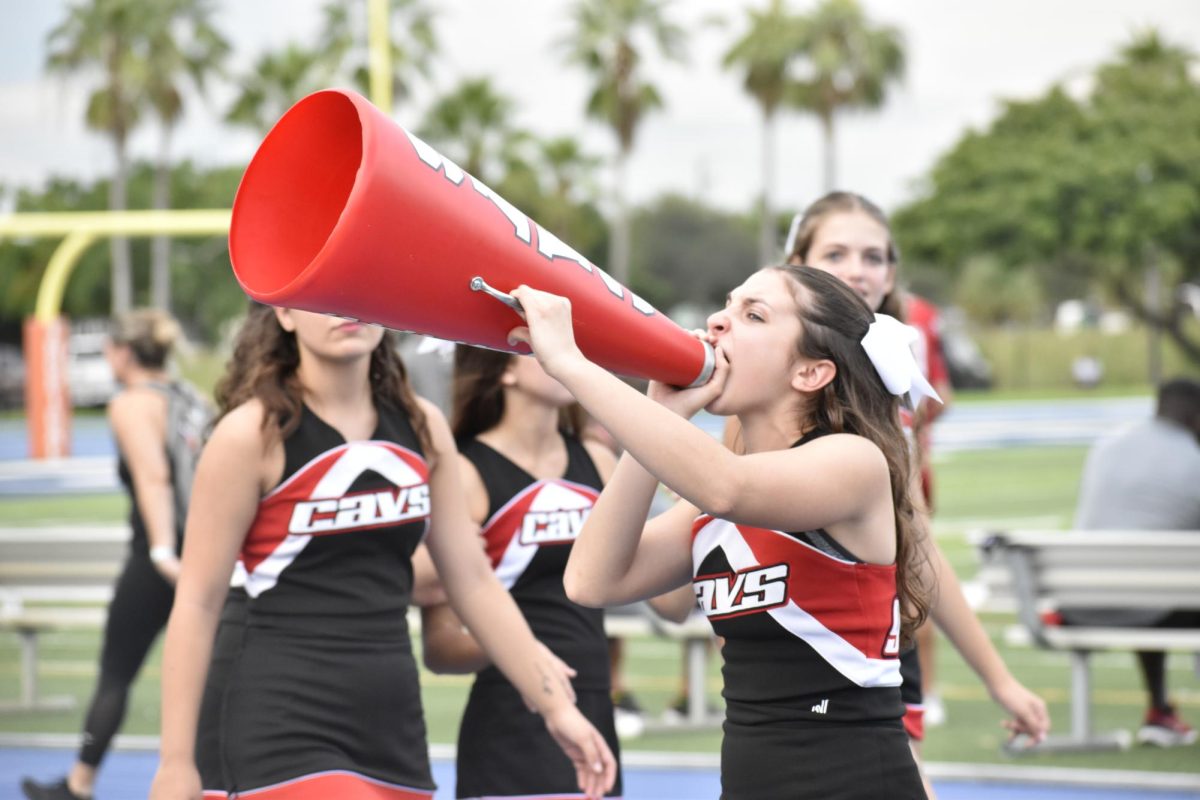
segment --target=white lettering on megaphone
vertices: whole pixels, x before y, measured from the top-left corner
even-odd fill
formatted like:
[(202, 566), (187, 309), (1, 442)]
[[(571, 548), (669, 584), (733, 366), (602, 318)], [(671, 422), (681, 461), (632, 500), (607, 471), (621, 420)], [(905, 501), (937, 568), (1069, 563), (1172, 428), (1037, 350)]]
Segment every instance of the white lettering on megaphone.
[(521, 212), (479, 180), (472, 176), (471, 180), (476, 191), (494, 204), (508, 219), (513, 226), (515, 234), (525, 243), (531, 243), (530, 220)]
[[(531, 224), (536, 227), (538, 235), (537, 251), (550, 260), (560, 258), (571, 261), (590, 273), (597, 273), (611, 294), (621, 300), (625, 295), (625, 288), (602, 269), (595, 268), (588, 260), (553, 234), (531, 220), (518, 209), (477, 178), (471, 176), (472, 185), (479, 194), (489, 200), (512, 223), (515, 236), (527, 244), (532, 244)], [(461, 185), (467, 174), (455, 163), (406, 129), (401, 128), (411, 142), (420, 160), (436, 171), (441, 170), (446, 178), (456, 185)], [(631, 301), (634, 309), (647, 316), (652, 316), (657, 312), (649, 303), (631, 292)]]
[(650, 304), (642, 298), (635, 294), (632, 294), (631, 301), (634, 308), (640, 312), (647, 316), (651, 316), (656, 313), (656, 309)]
[(436, 171), (440, 168), (448, 179), (456, 185), (460, 185), (467, 174), (459, 166), (426, 143), (405, 129), (402, 129), (412, 144), (419, 158)]

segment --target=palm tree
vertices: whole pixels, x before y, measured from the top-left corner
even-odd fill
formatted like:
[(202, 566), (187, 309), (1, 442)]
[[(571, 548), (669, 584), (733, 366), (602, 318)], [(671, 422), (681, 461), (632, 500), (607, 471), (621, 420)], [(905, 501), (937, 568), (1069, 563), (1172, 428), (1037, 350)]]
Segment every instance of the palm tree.
[(250, 72), (241, 78), (242, 90), (226, 114), (226, 122), (248, 127), (260, 134), (265, 134), (291, 105), (306, 95), (322, 87), (322, 81), (317, 68), (320, 59), (317, 53), (292, 42), (281, 51), (263, 54)]
[[(408, 98), (412, 92), (411, 77), (413, 73), (428, 79), (433, 58), (437, 51), (437, 40), (433, 25), (434, 13), (420, 0), (389, 0), (392, 82), (393, 97), (402, 100)], [(367, 35), (366, 2), (348, 4), (342, 0), (333, 0), (323, 8), (325, 23), (317, 49), (325, 68), (332, 79), (348, 76), (353, 86), (364, 95), (370, 96)]]
[(770, 0), (765, 9), (747, 9), (748, 23), (746, 31), (725, 54), (723, 62), (724, 67), (744, 70), (743, 87), (756, 101), (762, 114), (762, 134), (761, 173), (762, 189), (760, 213), (759, 263), (767, 263), (775, 255), (776, 235), (771, 199), (774, 173), (774, 128), (775, 116), (786, 96), (789, 82), (789, 66), (803, 51), (805, 36), (802, 20), (790, 12), (783, 0)]
[(857, 0), (825, 0), (812, 14), (804, 16), (806, 77), (789, 90), (791, 105), (817, 115), (821, 125), (824, 141), (824, 183), (826, 192), (836, 188), (835, 116), (839, 110), (847, 108), (879, 108), (884, 101), (888, 84), (901, 78), (905, 69), (903, 37), (897, 28), (885, 25), (875, 26), (865, 16)]
[[(49, 33), (47, 67), (51, 72), (89, 74), (98, 69), (103, 77), (100, 85), (89, 96), (85, 117), (87, 126), (108, 136), (112, 142), (116, 164), (113, 177), (109, 185), (109, 209), (124, 210), (127, 204), (127, 185), (129, 169), (128, 138), (138, 121), (142, 99), (140, 83), (144, 75), (144, 64), (134, 49), (144, 30), (147, 7), (145, 0), (88, 0), (70, 5), (65, 19)], [(121, 313), (131, 308), (133, 293), (129, 243), (125, 237), (112, 237), (110, 241), (112, 313)]]
[[(153, 192), (153, 208), (164, 209), (170, 207), (170, 146), (172, 135), (184, 109), (182, 83), (186, 79), (203, 94), (208, 76), (221, 70), (231, 47), (210, 21), (213, 10), (211, 0), (158, 0), (151, 8), (146, 80), (147, 100), (159, 120), (161, 131)], [(152, 243), (151, 262), (151, 301), (154, 306), (166, 309), (170, 308), (170, 237), (158, 235)]]
[(548, 229), (568, 243), (572, 240), (571, 220), (575, 215), (575, 209), (580, 200), (579, 194), (591, 195), (591, 176), (600, 162), (599, 158), (585, 152), (577, 139), (567, 136), (538, 141), (536, 157), (537, 169), (548, 185), (543, 188), (548, 201), (546, 219), (542, 220)]
[(512, 126), (513, 101), (496, 91), (488, 77), (465, 79), (454, 89), (434, 102), (427, 113), (419, 134), (470, 174), (491, 185), (495, 185), (493, 179), (498, 177), (497, 168), (511, 169), (521, 158), (519, 149), (528, 139), (528, 135)]
[(662, 99), (653, 85), (642, 79), (639, 70), (642, 55), (639, 51), (640, 38), (648, 36), (651, 43), (667, 58), (680, 59), (683, 53), (683, 31), (664, 17), (667, 0), (577, 0), (572, 10), (573, 32), (564, 44), (569, 62), (580, 65), (591, 75), (593, 86), (587, 105), (588, 115), (609, 124), (616, 136), (618, 147), (615, 163), (614, 220), (610, 247), (609, 268), (618, 280), (627, 284), (629, 277), (630, 231), (625, 198), (626, 167), (638, 126), (649, 111), (662, 106)]

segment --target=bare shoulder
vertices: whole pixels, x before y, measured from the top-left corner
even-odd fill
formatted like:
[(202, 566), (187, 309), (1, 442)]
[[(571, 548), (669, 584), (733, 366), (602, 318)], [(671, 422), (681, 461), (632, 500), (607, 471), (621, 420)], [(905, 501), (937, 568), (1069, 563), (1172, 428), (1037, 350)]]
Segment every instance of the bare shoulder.
[(449, 424), (444, 413), (436, 404), (418, 395), (414, 395), (419, 410), (424, 416), (431, 432), (443, 429), (448, 433), (449, 431)]
[(416, 396), (417, 407), (424, 415), (432, 446), (433, 452), (426, 455), (433, 466), (442, 458), (453, 458), (457, 452), (452, 432), (444, 414), (438, 406), (422, 397)]
[(135, 387), (122, 390), (111, 399), (108, 405), (108, 415), (113, 421), (136, 420), (143, 422), (149, 419), (165, 418), (167, 401), (163, 394), (148, 387)]
[(874, 476), (886, 478), (888, 473), (888, 466), (886, 458), (880, 447), (866, 437), (848, 433), (839, 433), (823, 436), (794, 450), (802, 457), (827, 460), (842, 470), (853, 471), (859, 479)]
[(267, 432), (263, 423), (267, 412), (262, 403), (256, 398), (248, 401), (230, 411), (221, 418), (214, 428), (207, 447), (215, 444), (219, 447), (261, 453)]
[(469, 492), (480, 491), (486, 491), (483, 480), (474, 463), (462, 453), (458, 453), (456, 457), (459, 468), (459, 473), (463, 482), (465, 490)]
[(614, 472), (617, 461), (615, 454), (606, 445), (591, 439), (585, 439), (582, 443), (597, 469), (603, 481), (607, 482)]

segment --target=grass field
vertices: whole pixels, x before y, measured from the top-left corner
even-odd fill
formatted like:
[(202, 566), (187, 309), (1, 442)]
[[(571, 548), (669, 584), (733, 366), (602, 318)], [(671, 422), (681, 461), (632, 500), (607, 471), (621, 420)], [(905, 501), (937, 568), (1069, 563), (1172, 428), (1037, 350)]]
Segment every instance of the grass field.
[[(1084, 448), (1017, 448), (949, 454), (939, 462), (939, 507), (934, 532), (962, 579), (969, 579), (975, 570), (975, 558), (965, 534), (976, 527), (1066, 527), (1070, 524)], [(924, 753), (930, 761), (995, 762), (1012, 760), (1001, 753), (1001, 714), (986, 696), (985, 690), (952, 649), (942, 641), (937, 653), (941, 685), (949, 716), (947, 725), (929, 731)], [(0, 732), (77, 732), (94, 675), (98, 636), (95, 631), (70, 631), (43, 636), (40, 670), (43, 693), (75, 695), (77, 708), (66, 712), (0, 713)], [(1109, 653), (1094, 658), (1094, 711), (1098, 727), (1134, 729), (1140, 721), (1145, 699), (1131, 653)], [(650, 715), (656, 715), (677, 696), (681, 671), (680, 646), (667, 640), (640, 639), (630, 642), (626, 681)], [(1049, 701), (1057, 728), (1067, 728), (1068, 666), (1065, 654), (1005, 646), (999, 635), (1012, 619), (990, 616), (983, 621), (1015, 674)], [(0, 499), (0, 518), (7, 524), (50, 522), (110, 522), (120, 520), (124, 501), (115, 495), (35, 500)], [(1200, 771), (1197, 747), (1180, 750), (1134, 749), (1126, 753), (1044, 756), (1022, 759), (1020, 763), (1135, 770)], [(467, 678), (422, 675), (430, 741), (453, 743), (468, 684)], [(124, 732), (155, 735), (158, 728), (159, 655), (156, 651), (135, 690)], [(671, 731), (645, 735), (624, 745), (632, 750), (717, 752), (719, 731)], [(1171, 661), (1170, 687), (1183, 712), (1194, 723), (1200, 721), (1200, 683), (1190, 658), (1176, 654)], [(15, 635), (0, 635), (0, 697), (13, 698), (18, 690), (18, 653)], [(719, 703), (720, 677), (716, 657), (710, 665), (708, 688), (713, 702)]]

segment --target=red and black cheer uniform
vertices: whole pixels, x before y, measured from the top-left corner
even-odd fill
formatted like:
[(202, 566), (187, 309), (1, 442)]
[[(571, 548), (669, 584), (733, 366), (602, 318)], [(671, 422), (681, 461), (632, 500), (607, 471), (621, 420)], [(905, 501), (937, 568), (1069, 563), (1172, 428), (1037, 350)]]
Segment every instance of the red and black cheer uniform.
[[(703, 515), (694, 522), (692, 544), (695, 589), (699, 605), (725, 642), (722, 653), (726, 715), (722, 748), (722, 796), (728, 800), (784, 798), (924, 798), (922, 784), (900, 721), (905, 709), (900, 697), (899, 641), (900, 627), (895, 565), (870, 565), (855, 557), (822, 530), (794, 533), (745, 526)], [(810, 433), (799, 444), (816, 438)]]
[[(619, 756), (610, 691), (609, 662), (601, 610), (581, 607), (566, 597), (562, 578), (573, 543), (603, 484), (585, 447), (576, 438), (564, 436), (569, 461), (562, 479), (538, 480), (485, 443), (473, 439), (461, 447), (461, 452), (475, 466), (488, 493), (489, 511), (482, 532), (488, 557), (502, 584), (509, 590), (536, 638), (578, 672), (573, 681), (579, 709), (604, 737), (614, 754)], [(530, 713), (512, 684), (493, 666), (478, 672), (461, 722), (457, 753), (457, 797), (462, 798), (536, 797), (540, 800), (581, 797), (573, 767), (548, 732), (540, 716)], [(620, 772), (610, 795), (622, 794)]]
[(428, 467), (413, 427), (404, 412), (380, 405), (377, 427), (370, 440), (349, 442), (305, 406), (299, 427), (285, 440), (285, 466), (281, 483), (262, 499), (239, 556), (246, 569), (244, 625), (221, 626), (229, 635), (217, 641), (213, 659), (222, 667), (215, 681), (225, 683), (217, 715), (218, 734), (200, 730), (198, 747), (218, 746), (219, 754), (197, 753), (198, 765), (221, 764), (220, 784), (205, 779), (206, 798), (253, 792), (254, 798), (354, 798), (426, 800), (434, 793), (416, 666), (405, 616), (413, 584), (411, 556), (427, 530), (429, 515)]

